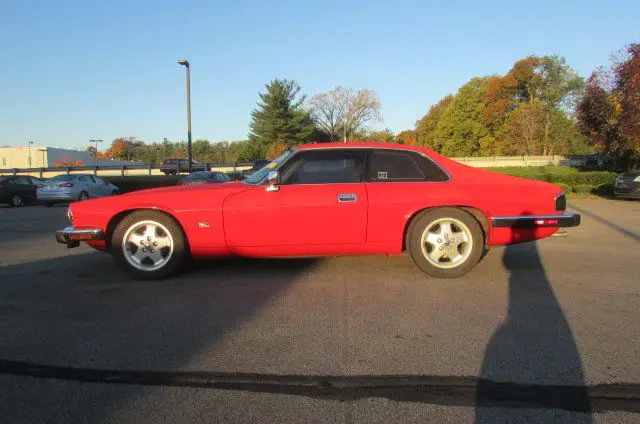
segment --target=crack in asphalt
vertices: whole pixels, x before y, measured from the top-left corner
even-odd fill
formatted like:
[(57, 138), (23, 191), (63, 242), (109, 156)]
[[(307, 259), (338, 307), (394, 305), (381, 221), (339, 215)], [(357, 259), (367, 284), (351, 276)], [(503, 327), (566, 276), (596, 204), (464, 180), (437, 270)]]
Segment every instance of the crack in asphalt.
[[(429, 403), (449, 406), (527, 408), (546, 408), (561, 409), (579, 412), (598, 412), (614, 410), (640, 413), (640, 383), (620, 383), (579, 386), (559, 385), (542, 385), (492, 381), (476, 377), (403, 375), (326, 376), (318, 375), (279, 375), (275, 374), (184, 371), (113, 370), (44, 365), (26, 362), (0, 359), (0, 374), (6, 374), (36, 378), (69, 380), (78, 382), (201, 388), (303, 396), (338, 401), (353, 401), (366, 398), (385, 398), (392, 401)], [(476, 393), (480, 385), (482, 389), (482, 399), (477, 399)]]

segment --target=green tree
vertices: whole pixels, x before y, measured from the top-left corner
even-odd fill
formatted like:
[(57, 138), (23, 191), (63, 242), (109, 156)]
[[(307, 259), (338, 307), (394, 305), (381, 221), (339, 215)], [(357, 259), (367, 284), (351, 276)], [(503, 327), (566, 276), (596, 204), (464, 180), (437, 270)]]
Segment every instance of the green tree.
[(387, 143), (391, 142), (394, 138), (394, 133), (387, 128), (385, 130), (379, 131), (372, 131), (368, 133), (365, 137), (367, 141), (378, 142), (383, 143)]
[(426, 115), (416, 122), (417, 144), (437, 151), (441, 151), (442, 146), (436, 145), (434, 136), (437, 125), (443, 112), (453, 99), (453, 95), (449, 94), (442, 99), (435, 105), (431, 106)]
[(271, 144), (284, 144), (288, 146), (296, 145), (308, 141), (314, 129), (314, 125), (309, 113), (300, 107), (307, 96), (303, 95), (297, 100), (300, 88), (295, 81), (275, 79), (266, 85), (266, 92), (259, 94), (261, 100), (258, 104), (258, 108), (253, 110), (251, 114), (252, 120), (250, 127), (249, 139), (254, 145), (244, 151), (246, 155), (253, 156), (259, 154), (262, 159)]
[(481, 150), (481, 141), (490, 135), (489, 130), (484, 120), (483, 114), (484, 106), (483, 96), (488, 87), (487, 82), (489, 77), (475, 77), (461, 87), (439, 117), (433, 137), (433, 142), (436, 148), (441, 147), (441, 153), (447, 156), (478, 156), (488, 153)]

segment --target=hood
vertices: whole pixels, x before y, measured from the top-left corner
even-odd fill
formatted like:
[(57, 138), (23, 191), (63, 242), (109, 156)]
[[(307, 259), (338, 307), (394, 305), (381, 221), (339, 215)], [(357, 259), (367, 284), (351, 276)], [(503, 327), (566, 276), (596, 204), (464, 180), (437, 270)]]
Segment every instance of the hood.
[(229, 182), (227, 183), (162, 187), (140, 190), (114, 196), (93, 199), (73, 203), (73, 211), (92, 213), (107, 212), (111, 213), (120, 210), (132, 208), (157, 208), (165, 210), (178, 210), (186, 207), (198, 209), (219, 201), (225, 197), (243, 191), (252, 189), (256, 187), (238, 182)]
[(144, 189), (126, 193), (121, 195), (122, 196), (154, 195), (157, 194), (171, 193), (171, 195), (180, 193), (180, 192), (203, 191), (208, 191), (222, 189), (245, 189), (254, 187), (237, 181), (230, 181), (230, 182), (211, 184), (197, 184), (177, 185), (173, 186)]

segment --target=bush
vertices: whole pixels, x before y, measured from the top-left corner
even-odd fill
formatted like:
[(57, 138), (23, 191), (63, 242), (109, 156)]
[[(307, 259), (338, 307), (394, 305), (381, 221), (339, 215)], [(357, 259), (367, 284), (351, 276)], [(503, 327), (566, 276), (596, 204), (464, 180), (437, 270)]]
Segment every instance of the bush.
[(567, 194), (572, 192), (572, 186), (568, 184), (562, 183), (553, 183), (563, 190)]
[(594, 187), (592, 185), (586, 184), (576, 184), (573, 188), (574, 192), (579, 194), (590, 193)]
[(591, 193), (594, 194), (602, 196), (610, 196), (614, 195), (614, 188), (613, 184), (600, 184), (592, 189)]
[(492, 171), (509, 175), (554, 183), (555, 184), (562, 183), (574, 186), (580, 184), (592, 185), (595, 186), (603, 184), (613, 184), (616, 177), (616, 173), (607, 171), (588, 171), (584, 172), (572, 167), (562, 166), (541, 166), (539, 167), (502, 167), (486, 168)]

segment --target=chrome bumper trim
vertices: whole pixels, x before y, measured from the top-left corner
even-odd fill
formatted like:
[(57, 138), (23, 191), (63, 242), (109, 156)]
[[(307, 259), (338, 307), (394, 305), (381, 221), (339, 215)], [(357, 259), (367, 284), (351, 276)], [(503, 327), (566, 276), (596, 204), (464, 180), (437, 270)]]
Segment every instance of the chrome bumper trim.
[(56, 232), (55, 234), (57, 243), (66, 244), (69, 249), (80, 245), (80, 241), (103, 240), (105, 239), (105, 234), (101, 229), (92, 227), (76, 228), (70, 226)]
[[(580, 225), (581, 219), (581, 214), (566, 213), (555, 215), (534, 215), (512, 216), (497, 216), (492, 218), (492, 226), (497, 227), (524, 228), (557, 227), (575, 227)], [(546, 221), (540, 224), (538, 221)], [(554, 222), (545, 222), (547, 221), (556, 221)]]

